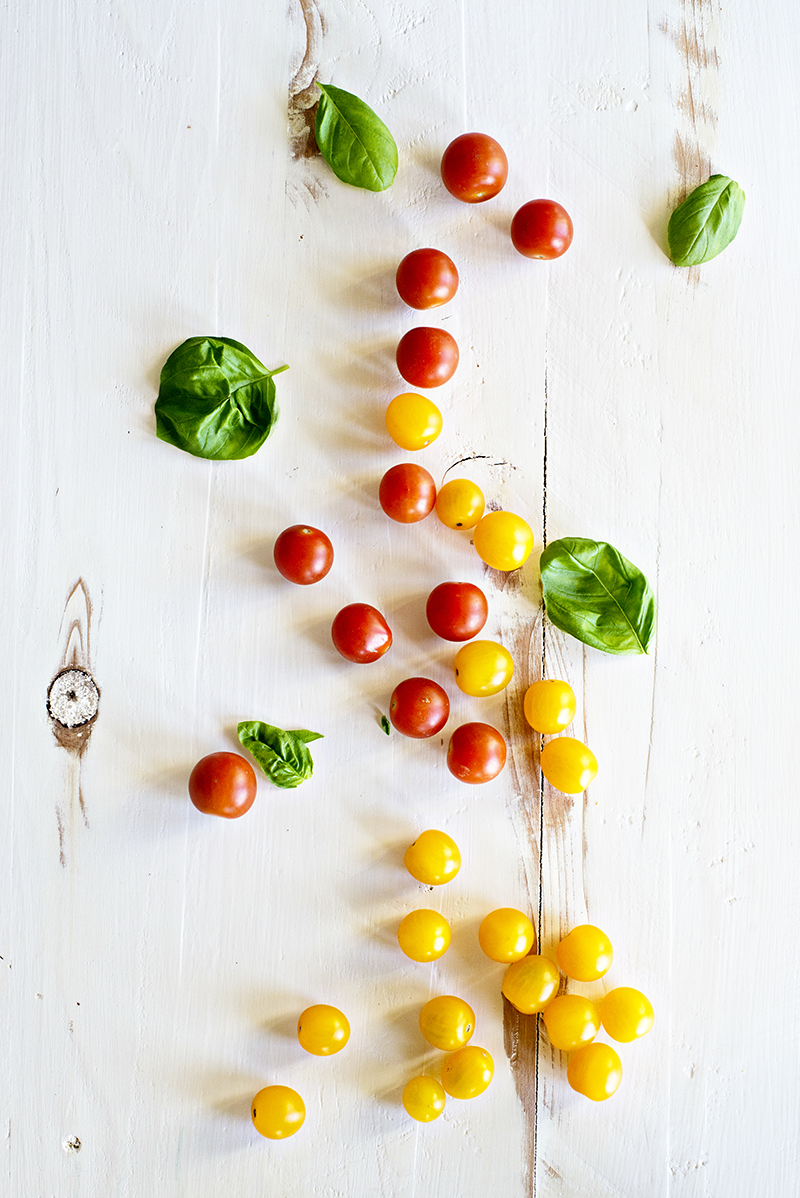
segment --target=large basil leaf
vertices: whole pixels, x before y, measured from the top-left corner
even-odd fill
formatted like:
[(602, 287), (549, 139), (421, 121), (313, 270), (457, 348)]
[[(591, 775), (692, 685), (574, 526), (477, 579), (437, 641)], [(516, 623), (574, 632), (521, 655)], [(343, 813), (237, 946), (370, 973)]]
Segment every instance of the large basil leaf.
[(155, 407), (158, 437), (196, 456), (216, 460), (241, 459), (253, 455), (268, 437), (278, 418), (278, 408), (273, 376), (289, 368), (285, 365), (271, 372), (242, 344), (229, 338), (195, 337), (187, 340), (175, 349), (162, 368), (158, 398)]
[(315, 132), (316, 140), (321, 153), (339, 179), (346, 183), (375, 192), (384, 191), (393, 182), (398, 166), (398, 153), (396, 144), (389, 129), (369, 106), (355, 95), (335, 87), (317, 83), (322, 93), (317, 110)]
[(735, 181), (724, 175), (712, 175), (707, 182), (697, 187), (672, 214), (668, 227), (668, 240), (671, 260), (678, 266), (687, 267), (700, 264), (712, 259), (725, 249), (736, 236), (741, 222), (745, 203), (745, 193)]
[(313, 775), (313, 763), (307, 743), (322, 738), (321, 734), (302, 729), (286, 731), (259, 721), (247, 721), (238, 723), (238, 736), (241, 743), (256, 759), (265, 775), (278, 786), (284, 789), (294, 788)]
[(645, 576), (610, 544), (582, 538), (565, 538), (551, 543), (541, 555), (540, 566), (546, 613), (554, 625), (590, 646), (614, 654), (647, 653), (655, 628), (655, 599)]

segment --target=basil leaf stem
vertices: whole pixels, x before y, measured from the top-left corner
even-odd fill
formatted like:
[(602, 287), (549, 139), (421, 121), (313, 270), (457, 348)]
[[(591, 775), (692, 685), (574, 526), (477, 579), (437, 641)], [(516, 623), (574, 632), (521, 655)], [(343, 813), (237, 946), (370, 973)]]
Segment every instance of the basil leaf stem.
[(714, 258), (730, 244), (737, 234), (744, 211), (745, 193), (735, 181), (724, 175), (714, 175), (694, 190), (672, 214), (667, 232), (670, 256), (675, 266), (686, 267), (701, 264)]
[(315, 135), (321, 154), (339, 179), (346, 183), (375, 192), (384, 191), (393, 182), (398, 166), (398, 153), (396, 144), (389, 129), (371, 108), (357, 96), (336, 87), (317, 83), (322, 95), (317, 109)]
[(269, 371), (247, 347), (237, 341), (222, 337), (194, 337), (185, 341), (173, 351), (162, 368), (156, 408), (157, 437), (195, 456), (215, 460), (231, 460), (249, 457), (259, 449), (274, 427), (279, 413), (273, 376), (286, 370), (288, 365)]
[(613, 654), (642, 654), (648, 651), (655, 629), (655, 598), (643, 573), (608, 543), (582, 538), (565, 538), (549, 544), (541, 556), (540, 567), (546, 613), (554, 625), (592, 647)]
[(243, 747), (253, 755), (264, 773), (270, 780), (282, 789), (295, 788), (313, 775), (313, 762), (307, 745), (323, 735), (304, 729), (286, 731), (260, 721), (245, 721), (239, 723), (237, 729), (239, 739)]

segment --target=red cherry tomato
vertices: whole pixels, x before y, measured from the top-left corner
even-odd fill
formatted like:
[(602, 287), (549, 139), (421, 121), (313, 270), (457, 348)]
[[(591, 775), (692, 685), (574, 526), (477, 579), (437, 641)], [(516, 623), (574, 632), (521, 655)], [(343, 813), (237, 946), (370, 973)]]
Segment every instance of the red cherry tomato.
[(324, 578), (330, 570), (333, 562), (333, 548), (329, 539), (324, 532), (312, 527), (299, 524), (290, 527), (281, 532), (275, 543), (273, 553), (275, 564), (282, 576), (292, 582), (301, 585), (310, 585)]
[(228, 818), (236, 818), (246, 813), (252, 805), (256, 796), (257, 785), (255, 772), (249, 762), (239, 755), (231, 752), (217, 752), (202, 758), (194, 767), (190, 775), (188, 785), (190, 798), (195, 807), (202, 812)]
[(447, 582), (439, 585), (429, 595), (426, 606), (426, 617), (433, 632), (443, 639), (455, 642), (465, 641), (477, 635), (485, 625), (488, 615), (488, 604), (484, 593), (474, 584), (462, 582)]
[(377, 609), (365, 603), (355, 603), (347, 606), (339, 611), (333, 621), (331, 632), (333, 643), (338, 652), (347, 660), (358, 663), (372, 663), (385, 654), (392, 644), (392, 633), (385, 619)]
[(432, 388), (445, 384), (453, 375), (459, 362), (459, 353), (456, 341), (445, 329), (423, 326), (411, 329), (402, 337), (397, 347), (396, 356), (397, 367), (403, 378), (414, 387)]
[(451, 773), (462, 782), (476, 784), (487, 782), (495, 778), (502, 770), (506, 761), (506, 746), (504, 738), (496, 729), (486, 723), (473, 722), (462, 725), (455, 730), (450, 739), (447, 756), (447, 764)]
[(436, 498), (436, 489), (433, 477), (422, 467), (414, 463), (401, 463), (389, 469), (381, 480), (379, 490), (379, 501), (384, 512), (395, 521), (403, 523), (415, 523), (427, 517), (434, 509)]
[(445, 186), (452, 195), (467, 203), (483, 202), (497, 195), (505, 184), (508, 173), (508, 160), (502, 148), (491, 136), (473, 132), (458, 136), (445, 150), (441, 164), (441, 174)]
[(443, 728), (449, 717), (450, 706), (448, 697), (444, 689), (434, 681), (426, 678), (409, 678), (400, 683), (392, 693), (389, 709), (389, 717), (393, 726), (401, 733), (409, 737), (420, 739), (433, 736)]
[(554, 200), (538, 199), (527, 203), (518, 210), (512, 220), (511, 229), (511, 239), (518, 252), (526, 257), (540, 259), (554, 259), (564, 254), (571, 244), (573, 237), (573, 224), (566, 210)]
[(424, 248), (410, 252), (401, 262), (396, 273), (396, 286), (401, 299), (410, 307), (421, 310), (433, 308), (449, 302), (457, 291), (459, 279), (457, 270), (451, 259), (441, 251), (431, 248)]

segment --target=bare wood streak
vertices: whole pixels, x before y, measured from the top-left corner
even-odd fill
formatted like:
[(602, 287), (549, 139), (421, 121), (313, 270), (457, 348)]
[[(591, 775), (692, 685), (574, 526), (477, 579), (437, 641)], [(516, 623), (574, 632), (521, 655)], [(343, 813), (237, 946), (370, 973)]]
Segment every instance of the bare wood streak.
[(673, 142), (673, 155), (679, 179), (671, 199), (674, 207), (692, 190), (712, 174), (712, 157), (717, 120), (719, 85), (719, 58), (714, 42), (716, 18), (719, 10), (717, 0), (682, 0), (682, 15), (676, 28), (666, 19), (660, 28), (671, 40), (681, 58), (683, 79), (675, 106), (683, 119), (680, 127), (676, 130)]
[(301, 63), (290, 81), (288, 114), (290, 151), (292, 159), (311, 158), (320, 155), (315, 138), (315, 110), (320, 95), (314, 85), (317, 77), (320, 59), (322, 38), (324, 30), (323, 18), (314, 0), (299, 0), (302, 11), (306, 36), (305, 49)]
[[(73, 827), (76, 804), (85, 827), (90, 827), (81, 781), (81, 763), (90, 741), (91, 734), (97, 719), (100, 692), (91, 674), (91, 643), (93, 608), (88, 589), (83, 579), (79, 578), (69, 592), (61, 622), (60, 633), (63, 647), (59, 666), (48, 688), (48, 712), (54, 737), (59, 746), (67, 751), (71, 764), (68, 788), (67, 808), (70, 818), (66, 826), (60, 805), (56, 807), (59, 841), (59, 859), (62, 866), (66, 866), (67, 857), (66, 852), (67, 830)], [(87, 688), (95, 692), (95, 705), (89, 717), (79, 724), (59, 720), (50, 705), (51, 692), (60, 678), (72, 673), (85, 676)]]

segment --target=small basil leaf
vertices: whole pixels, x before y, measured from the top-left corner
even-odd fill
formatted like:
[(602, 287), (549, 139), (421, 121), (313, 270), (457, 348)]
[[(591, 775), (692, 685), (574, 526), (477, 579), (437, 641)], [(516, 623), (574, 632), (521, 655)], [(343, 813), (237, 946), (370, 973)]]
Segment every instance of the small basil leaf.
[(279, 787), (285, 789), (294, 788), (313, 775), (313, 763), (307, 742), (322, 738), (321, 734), (302, 729), (286, 731), (260, 721), (245, 721), (238, 724), (237, 732), (241, 743), (254, 757), (267, 777)]
[(195, 456), (215, 460), (231, 460), (249, 457), (257, 451), (272, 431), (279, 415), (273, 376), (289, 368), (284, 366), (270, 372), (243, 344), (229, 338), (195, 337), (187, 340), (175, 349), (162, 368), (158, 398), (155, 407), (158, 437)]
[(676, 266), (685, 267), (701, 264), (714, 258), (726, 248), (736, 236), (741, 222), (745, 203), (745, 193), (735, 181), (724, 175), (712, 175), (707, 182), (697, 187), (671, 215), (667, 233), (671, 260)]
[(313, 742), (315, 740), (324, 738), (323, 734), (303, 729), (296, 729), (290, 734), (307, 743)]
[(549, 544), (541, 557), (540, 566), (546, 613), (554, 625), (586, 644), (612, 654), (647, 653), (655, 628), (655, 599), (645, 576), (610, 544), (582, 538), (565, 538)]
[(391, 736), (391, 728), (389, 720), (385, 714), (381, 714), (380, 726), (383, 731), (387, 736)]
[(398, 166), (398, 153), (396, 144), (389, 129), (371, 108), (355, 95), (335, 87), (317, 83), (322, 95), (317, 109), (315, 135), (320, 152), (339, 179), (346, 183), (375, 192), (384, 191), (393, 182)]

